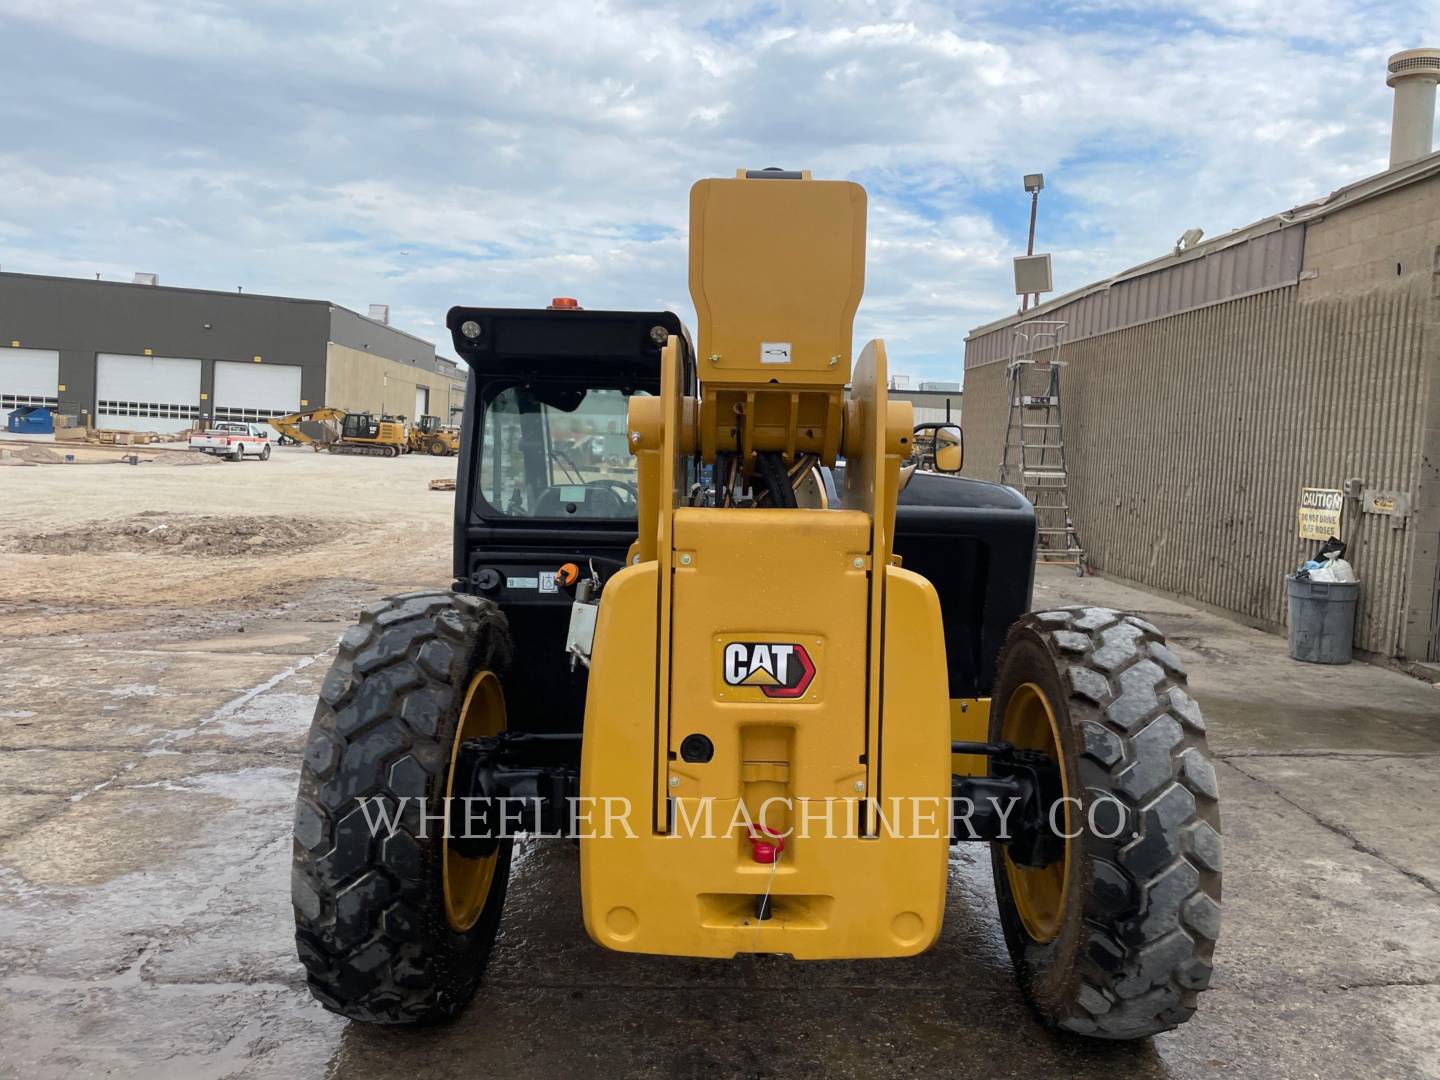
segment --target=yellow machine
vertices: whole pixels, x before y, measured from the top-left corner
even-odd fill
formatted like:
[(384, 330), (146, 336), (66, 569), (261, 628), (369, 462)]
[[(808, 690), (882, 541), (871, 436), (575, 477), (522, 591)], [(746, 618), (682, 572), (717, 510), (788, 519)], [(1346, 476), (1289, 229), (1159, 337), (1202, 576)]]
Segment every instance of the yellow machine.
[[(939, 602), (930, 583), (894, 564), (891, 543), (901, 460), (910, 453), (911, 405), (886, 402), (885, 346), (871, 341), (851, 372), (852, 320), (864, 286), (865, 194), (854, 183), (735, 178), (700, 182), (691, 193), (691, 288), (700, 320), (702, 393), (683, 397), (677, 341), (663, 351), (661, 396), (631, 399), (628, 429), (639, 461), (639, 536), (632, 564), (607, 582), (596, 629), (583, 743), (581, 797), (622, 798), (644, 810), (646, 828), (634, 840), (617, 830), (581, 839), (582, 891), (587, 929), (598, 942), (622, 950), (706, 957), (758, 951), (813, 958), (909, 955), (927, 949), (939, 932), (945, 893), (948, 833), (950, 723)], [(845, 455), (845, 481), (839, 507), (688, 507), (674, 497), (686, 461), (696, 456), (745, 476), (806, 461), (829, 466)], [(634, 708), (635, 688), (656, 686), (656, 716)], [(708, 761), (688, 762), (681, 743), (706, 739)], [(883, 822), (870, 808), (894, 803), (900, 819)], [(633, 649), (633, 641), (659, 639), (660, 652)], [(928, 828), (915, 829), (915, 806), (928, 810)], [(776, 860), (772, 835), (787, 838)], [(798, 668), (804, 682), (784, 690)]]
[(458, 453), (460, 445), (460, 433), (458, 428), (442, 425), (438, 416), (426, 415), (418, 418), (408, 429), (407, 435), (408, 450), (412, 452), (423, 452), (432, 456), (450, 456)]
[(961, 477), (963, 439), (956, 424), (914, 426), (911, 405), (888, 400), (886, 347), (873, 340), (852, 356), (852, 325), (863, 291), (867, 196), (857, 184), (768, 169), (697, 182), (690, 195), (690, 289), (699, 320), (697, 349), (673, 312), (453, 307), (446, 322), (470, 373), (457, 481), (452, 590), (404, 594), (367, 609), (342, 639), (310, 729), (296, 812), (293, 885), (298, 951), (318, 1001), (356, 1020), (403, 1025), (454, 1016), (475, 993), (501, 920), (515, 833), (579, 840), (582, 919), (596, 944), (621, 952), (723, 958), (759, 951), (804, 960), (914, 956), (941, 935), (952, 843), (987, 844), (1003, 933), (1025, 998), (1047, 1024), (1096, 1038), (1140, 1038), (1186, 1021), (1208, 982), (1220, 918), (1219, 800), (1201, 719), (1178, 660), (1149, 621), (1105, 607), (1029, 611), (1036, 539), (1035, 510), (1017, 490)]
[[(324, 450), (332, 453), (371, 456), (397, 457), (407, 448), (407, 438), (403, 421), (389, 416), (377, 417), (369, 413), (349, 413), (337, 408), (324, 407), (272, 418), (268, 422), (282, 435), (317, 451)], [(304, 424), (310, 425), (311, 431), (305, 431)]]

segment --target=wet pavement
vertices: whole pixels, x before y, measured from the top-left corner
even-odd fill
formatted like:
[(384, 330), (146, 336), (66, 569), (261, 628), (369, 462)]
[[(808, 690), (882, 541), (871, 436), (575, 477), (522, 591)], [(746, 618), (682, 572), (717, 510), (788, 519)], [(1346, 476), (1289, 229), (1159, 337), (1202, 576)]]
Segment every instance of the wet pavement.
[(946, 924), (938, 947), (913, 961), (800, 964), (769, 956), (717, 963), (609, 954), (590, 943), (580, 922), (577, 851), (561, 841), (523, 844), (489, 977), (474, 1005), (452, 1026), (408, 1033), (349, 1025), (310, 1002), (292, 950), (288, 834), (299, 749), (335, 639), (373, 590), (345, 578), (319, 582), (281, 606), (226, 614), (176, 613), (131, 627), (0, 640), (0, 965), (0, 1076), (293, 1077), (878, 1077), (1440, 1076), (1440, 687), (1363, 664), (1327, 669), (1288, 661), (1282, 639), (1114, 583), (1045, 572), (1037, 589), (1036, 607), (1083, 601), (1139, 610), (1171, 635), (1207, 715), (1220, 780), (1226, 845), (1225, 920), (1213, 988), (1188, 1026), (1137, 1045), (1094, 1044), (1048, 1034), (1025, 1012), (1003, 951), (983, 849), (954, 848)]

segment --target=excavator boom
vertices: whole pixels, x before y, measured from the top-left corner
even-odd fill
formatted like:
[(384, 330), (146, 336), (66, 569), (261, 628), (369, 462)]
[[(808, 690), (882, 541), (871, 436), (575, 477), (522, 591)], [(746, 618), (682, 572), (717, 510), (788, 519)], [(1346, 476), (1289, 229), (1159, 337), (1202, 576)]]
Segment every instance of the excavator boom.
[[(337, 408), (324, 407), (270, 418), (268, 422), (282, 435), (299, 443), (310, 446), (317, 451), (324, 445), (332, 441), (338, 441), (340, 437), (338, 429), (347, 413)], [(333, 439), (314, 439), (299, 426), (306, 421), (322, 424), (328, 432), (333, 433)]]

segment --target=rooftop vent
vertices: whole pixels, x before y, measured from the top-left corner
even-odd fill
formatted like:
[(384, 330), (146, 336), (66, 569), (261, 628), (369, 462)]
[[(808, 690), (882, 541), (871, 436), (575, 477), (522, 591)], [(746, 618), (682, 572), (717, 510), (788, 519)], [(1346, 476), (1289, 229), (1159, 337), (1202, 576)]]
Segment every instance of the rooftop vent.
[(145, 272), (134, 272), (132, 279), (132, 283), (141, 285), (156, 286), (159, 284), (158, 274)]
[(1177, 255), (1196, 246), (1204, 234), (1204, 229), (1196, 227), (1184, 231), (1174, 245), (1173, 254)]
[(1395, 168), (1425, 156), (1431, 152), (1435, 117), (1436, 87), (1440, 79), (1440, 48), (1418, 48), (1393, 54), (1387, 61), (1387, 85), (1394, 89), (1390, 167)]
[(389, 325), (390, 317), (389, 304), (370, 304), (368, 308), (368, 318), (384, 325)]

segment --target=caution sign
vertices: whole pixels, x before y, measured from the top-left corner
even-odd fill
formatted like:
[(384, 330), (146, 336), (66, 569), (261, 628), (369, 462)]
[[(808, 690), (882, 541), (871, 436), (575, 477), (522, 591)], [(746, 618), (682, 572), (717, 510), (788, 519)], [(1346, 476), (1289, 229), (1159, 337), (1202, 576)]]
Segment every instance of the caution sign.
[(1344, 496), (1342, 491), (1332, 489), (1302, 488), (1298, 510), (1298, 535), (1300, 539), (1323, 541), (1340, 535), (1341, 516)]

